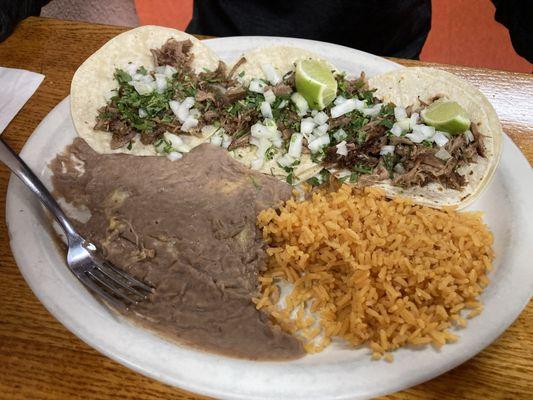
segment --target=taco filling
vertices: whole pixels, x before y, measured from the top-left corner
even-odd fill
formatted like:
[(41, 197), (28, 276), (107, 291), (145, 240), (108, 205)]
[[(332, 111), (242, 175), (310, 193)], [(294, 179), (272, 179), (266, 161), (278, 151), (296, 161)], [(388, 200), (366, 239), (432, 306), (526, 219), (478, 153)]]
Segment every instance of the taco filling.
[(293, 172), (305, 161), (323, 170), (307, 181), (314, 185), (321, 184), (330, 172), (341, 180), (364, 186), (386, 181), (403, 188), (422, 187), (436, 182), (447, 189), (461, 190), (467, 183), (467, 178), (459, 172), (461, 167), (474, 163), (485, 154), (483, 139), (475, 123), (468, 122), (462, 130), (444, 131), (425, 123), (424, 112), (442, 99), (435, 98), (428, 104), (423, 103), (405, 108), (380, 101), (369, 87), (364, 74), (355, 80), (340, 73), (336, 73), (337, 90), (334, 101), (319, 110), (311, 110), (307, 101), (296, 89), (294, 70), (282, 76), (270, 63), (262, 66), (266, 79), (253, 78), (247, 83), (238, 69), (246, 61), (243, 57), (230, 69), (221, 60), (216, 70), (196, 73), (191, 67), (191, 40), (177, 41), (171, 38), (160, 48), (151, 50), (156, 67), (153, 71), (133, 63), (115, 71), (114, 77), (118, 86), (112, 93), (107, 105), (99, 109), (94, 129), (112, 134), (111, 149), (130, 148), (135, 141), (154, 146), (158, 153), (177, 159), (204, 140), (227, 149), (238, 159), (239, 149), (253, 149), (252, 157), (240, 160), (247, 162), (252, 169), (274, 174), (272, 163), (283, 172), (288, 183), (296, 183), (302, 179)]

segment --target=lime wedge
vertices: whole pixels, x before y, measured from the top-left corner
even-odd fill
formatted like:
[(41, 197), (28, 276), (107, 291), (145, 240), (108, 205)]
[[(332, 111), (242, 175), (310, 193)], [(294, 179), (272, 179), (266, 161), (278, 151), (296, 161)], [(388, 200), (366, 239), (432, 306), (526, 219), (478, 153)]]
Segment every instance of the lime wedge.
[(327, 63), (319, 60), (304, 60), (297, 63), (295, 73), (295, 82), (297, 91), (305, 98), (311, 108), (319, 110), (323, 109), (335, 99), (337, 91), (337, 82)]
[(464, 132), (469, 128), (471, 123), (466, 112), (457, 102), (451, 101), (436, 101), (420, 113), (424, 123), (437, 129), (452, 134), (458, 134)]

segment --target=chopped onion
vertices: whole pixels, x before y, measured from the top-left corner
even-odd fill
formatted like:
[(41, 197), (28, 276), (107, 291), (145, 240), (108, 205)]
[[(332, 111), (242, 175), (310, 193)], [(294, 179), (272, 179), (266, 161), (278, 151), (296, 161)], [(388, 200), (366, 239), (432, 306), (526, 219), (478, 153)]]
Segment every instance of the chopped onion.
[(282, 100), (278, 106), (278, 109), (282, 109), (288, 105), (288, 100), (284, 99), (285, 100)]
[(419, 133), (423, 135), (425, 140), (431, 140), (435, 134), (435, 128), (433, 127), (421, 124), (422, 125), (415, 125), (413, 128), (413, 133)]
[(354, 111), (357, 107), (356, 99), (348, 99), (348, 100), (331, 108), (331, 117), (333, 118), (337, 118), (347, 113)]
[(261, 65), (261, 68), (266, 78), (272, 85), (276, 85), (281, 82), (282, 79), (281, 76), (278, 72), (271, 64), (267, 63)]
[(136, 73), (140, 66), (138, 63), (128, 62), (129, 63), (125, 66), (125, 70), (132, 78)]
[(211, 144), (215, 145), (216, 146), (221, 146), (223, 140), (222, 135), (216, 134), (212, 136), (211, 136), (210, 140), (209, 140)]
[(445, 146), (448, 142), (449, 140), (448, 138), (443, 132), (437, 131), (433, 137), (434, 142), (438, 145), (437, 146), (441, 147)]
[(314, 109), (311, 111), (311, 116), (313, 117), (317, 115), (318, 114), (318, 110)]
[(269, 140), (265, 138), (261, 138), (251, 137), (250, 140), (250, 144), (251, 144), (257, 147), (256, 154), (260, 155), (262, 157), (267, 149), (272, 145), (270, 141)]
[(180, 129), (181, 131), (185, 132), (189, 132), (189, 131), (197, 126), (199, 122), (198, 119), (195, 118), (189, 115), (182, 125)]
[(146, 111), (146, 110), (142, 109), (144, 108), (139, 108), (138, 113), (138, 114), (140, 118), (144, 118), (148, 115)]
[(342, 128), (338, 130), (333, 134), (333, 136), (335, 139), (335, 140), (339, 142), (347, 138), (347, 134)]
[(278, 137), (278, 132), (274, 129), (275, 130), (271, 129), (264, 125), (259, 123), (255, 123), (251, 128), (251, 136), (254, 137), (261, 139), (261, 138), (268, 139), (274, 139), (277, 135)]
[(266, 83), (261, 80), (257, 79), (252, 79), (250, 82), (248, 89), (251, 91), (258, 93), (264, 93), (266, 85)]
[(178, 113), (180, 105), (180, 102), (175, 100), (170, 100), (169, 103), (169, 105), (172, 111), (176, 117), (178, 117)]
[(413, 129), (413, 128), (417, 123), (419, 118), (419, 114), (417, 113), (412, 113), (410, 117), (410, 128)]
[(150, 75), (145, 75), (137, 73), (132, 78), (133, 82), (134, 81), (146, 83), (150, 83), (154, 82), (154, 78)]
[(435, 157), (436, 157), (444, 161), (445, 161), (452, 157), (451, 156), (449, 152), (443, 148), (441, 148), (435, 153)]
[(474, 141), (475, 139), (473, 133), (472, 134), (471, 130), (466, 130), (464, 134), (467, 144), (468, 144)]
[(347, 144), (346, 141), (343, 140), (343, 141), (337, 144), (336, 147), (337, 148), (336, 153), (337, 154), (344, 156), (347, 156), (348, 152), (346, 144)]
[(288, 154), (296, 159), (300, 158), (302, 150), (302, 145), (303, 135), (300, 133), (293, 133), (291, 137), (288, 152)]
[(315, 153), (322, 149), (322, 148), (330, 143), (330, 140), (329, 135), (322, 135), (312, 140), (308, 145), (308, 147), (312, 153)]
[(295, 104), (298, 110), (298, 116), (302, 116), (306, 114), (309, 108), (309, 106), (307, 102), (303, 96), (297, 92), (296, 92), (291, 95), (291, 99), (294, 104)]
[(195, 102), (195, 101), (194, 97), (186, 97), (181, 103), (178, 110), (177, 115), (178, 118), (183, 125), (189, 116), (189, 110), (194, 106)]
[(425, 136), (420, 132), (415, 133), (414, 131), (413, 133), (409, 133), (405, 135), (405, 136), (413, 142), (416, 143), (420, 143), (425, 140), (426, 140)]
[(329, 119), (327, 114), (323, 112), (319, 112), (313, 117), (313, 120), (317, 125), (321, 125), (325, 124), (328, 120)]
[(334, 104), (337, 105), (344, 103), (347, 99), (342, 96), (338, 96), (334, 101)]
[(329, 128), (329, 126), (328, 124), (324, 124), (317, 127), (313, 130), (313, 134), (317, 136), (321, 136), (326, 134)]
[(289, 154), (287, 153), (277, 159), (277, 162), (283, 167), (289, 167), (293, 165), (296, 159)]
[(264, 93), (265, 101), (269, 103), (270, 104), (274, 103), (276, 99), (276, 97), (272, 90), (271, 91), (270, 89), (265, 92)]
[(399, 121), (408, 117), (407, 116), (406, 110), (404, 107), (400, 107), (398, 106), (394, 108), (394, 113), (396, 121)]
[(132, 81), (132, 85), (135, 89), (140, 95), (145, 95), (150, 93), (154, 91), (155, 87), (155, 82), (147, 83), (146, 82)]
[(111, 98), (117, 95), (117, 89), (113, 89), (108, 91), (104, 94), (104, 97), (106, 101), (107, 102), (111, 101)]
[(267, 101), (265, 101), (260, 104), (260, 110), (263, 117), (266, 118), (272, 119), (273, 117), (271, 106)]
[(232, 141), (232, 137), (224, 133), (222, 135), (223, 140), (222, 141), (221, 147), (226, 149), (231, 145)]
[(395, 150), (395, 146), (393, 145), (386, 145), (382, 147), (380, 151), (380, 155), (382, 155), (393, 154)]
[(155, 77), (156, 86), (156, 90), (160, 93), (161, 93), (166, 90), (167, 86), (167, 77), (164, 75), (160, 74), (156, 74)]
[(390, 130), (393, 135), (397, 137), (400, 137), (403, 132), (403, 130), (399, 124), (395, 122)]
[(173, 151), (166, 155), (166, 157), (171, 161), (176, 161), (182, 158), (184, 156), (180, 153), (175, 151)]
[(407, 131), (411, 129), (411, 122), (410, 118), (403, 118), (396, 122), (396, 124), (400, 127), (402, 131)]
[(191, 116), (197, 119), (201, 116), (201, 112), (197, 109), (193, 108), (189, 110), (189, 116)]
[(169, 132), (165, 132), (163, 135), (164, 139), (169, 142), (174, 149), (177, 149), (183, 146), (184, 144), (183, 140), (178, 136)]
[(363, 108), (362, 111), (364, 115), (371, 116), (377, 116), (380, 112), (383, 104), (379, 103), (369, 108)]
[(303, 134), (307, 135), (312, 133), (314, 128), (316, 125), (313, 118), (309, 117), (301, 120), (300, 125), (300, 132)]
[(165, 76), (170, 77), (177, 73), (177, 69), (169, 65), (165, 65), (164, 70), (164, 72), (163, 72)]

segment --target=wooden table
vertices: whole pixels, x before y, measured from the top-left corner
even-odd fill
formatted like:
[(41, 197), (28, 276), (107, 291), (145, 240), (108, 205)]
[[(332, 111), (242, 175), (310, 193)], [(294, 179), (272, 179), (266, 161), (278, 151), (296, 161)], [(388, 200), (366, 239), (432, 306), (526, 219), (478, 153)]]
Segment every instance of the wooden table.
[[(197, 399), (201, 398), (144, 377), (103, 356), (79, 340), (50, 315), (31, 292), (18, 270), (9, 248), (9, 239), (5, 224), (5, 197), (9, 175), (6, 167), (0, 167), (0, 399), (140, 399), (144, 400), (167, 399)], [(41, 86), (3, 133), (3, 138), (18, 151), (37, 125), (58, 102), (68, 95), (72, 75), (83, 60), (109, 39), (126, 29), (117, 27), (60, 21), (41, 18), (29, 18), (18, 26), (14, 34), (0, 45), (0, 66), (27, 69), (45, 74), (46, 78)], [(474, 358), (457, 368), (431, 381), (389, 396), (383, 399), (533, 399), (533, 303), (530, 303), (513, 325), (494, 343)], [(479, 87), (493, 103), (501, 119), (506, 132), (522, 150), (530, 162), (533, 162), (533, 76), (529, 75), (442, 65), (435, 66), (455, 73)], [(428, 65), (420, 62), (396, 60), (405, 65)]]

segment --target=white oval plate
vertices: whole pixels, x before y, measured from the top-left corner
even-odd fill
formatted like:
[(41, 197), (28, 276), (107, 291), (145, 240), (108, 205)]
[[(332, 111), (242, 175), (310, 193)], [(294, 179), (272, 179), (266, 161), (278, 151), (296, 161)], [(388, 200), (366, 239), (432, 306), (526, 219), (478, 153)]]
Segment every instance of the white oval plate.
[[(533, 254), (532, 172), (528, 163), (514, 144), (506, 136), (501, 164), (489, 189), (469, 209), (485, 211), (485, 219), (494, 233), (496, 254), (495, 269), (490, 275), (492, 282), (481, 297), (486, 307), (481, 315), (469, 322), (468, 328), (459, 331), (460, 341), (437, 351), (430, 347), (421, 350), (403, 349), (396, 351), (394, 363), (370, 361), (368, 349), (351, 350), (334, 345), (319, 354), (288, 362), (256, 362), (239, 360), (199, 351), (172, 343), (112, 315), (82, 287), (66, 267), (64, 257), (54, 244), (49, 223), (38, 203), (15, 177), (10, 180), (7, 197), (7, 220), (13, 253), (20, 270), (35, 294), (50, 312), (73, 333), (94, 348), (131, 369), (171, 385), (213, 397), (232, 399), (362, 399), (394, 392), (430, 379), (466, 361), (495, 340), (515, 319), (529, 300), (533, 287), (533, 270), (530, 265)], [(321, 54), (342, 70), (357, 74), (362, 70), (371, 75), (400, 67), (390, 61), (341, 46), (305, 40), (255, 37), (220, 38), (206, 41), (224, 60), (231, 60), (250, 48), (277, 43), (292, 44)], [(68, 97), (60, 103), (41, 123), (28, 140), (21, 153), (32, 169), (48, 183), (50, 174), (45, 165), (76, 136), (70, 117)]]

